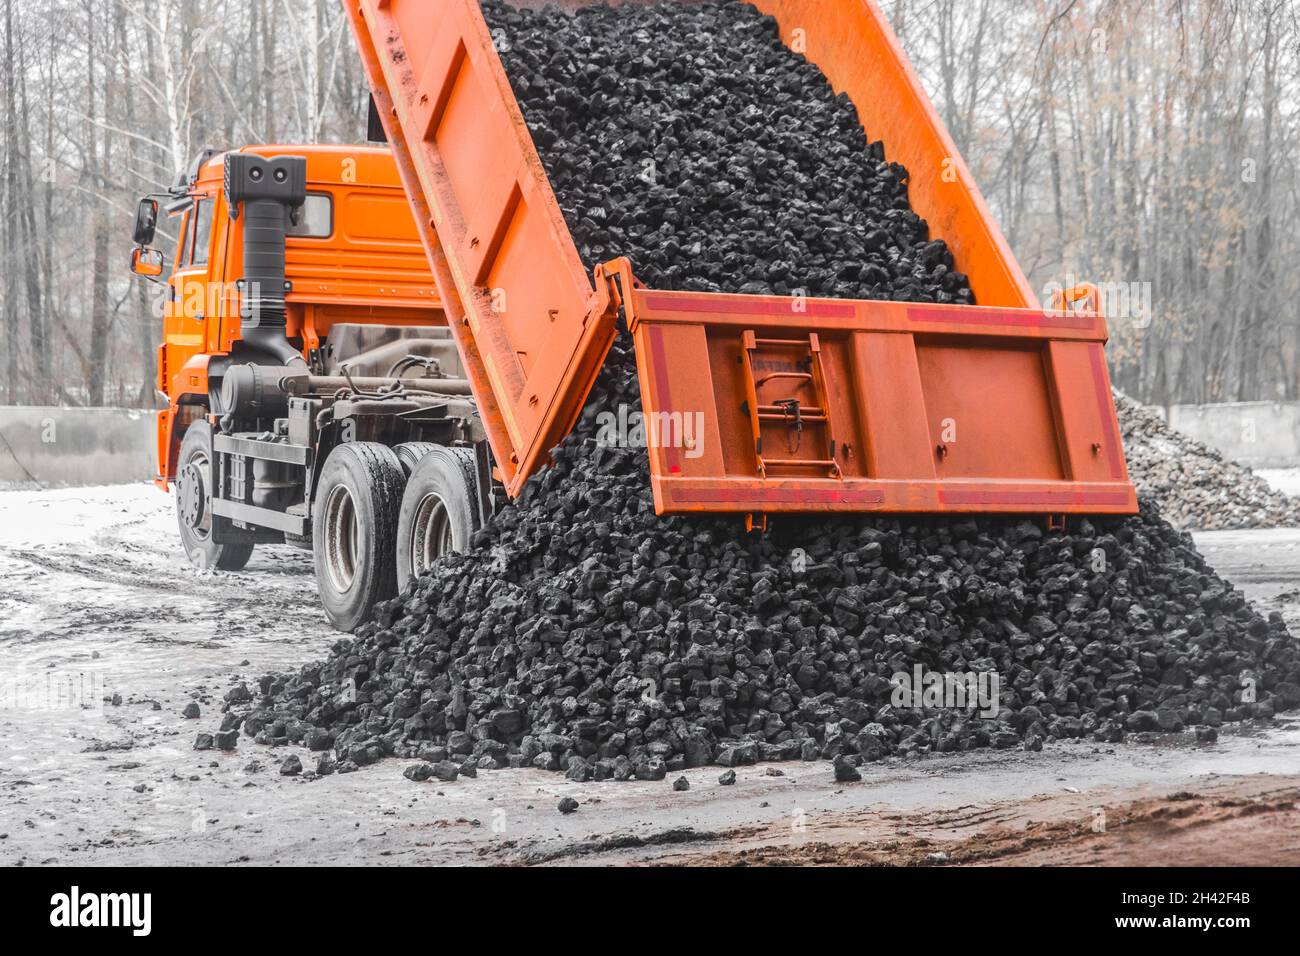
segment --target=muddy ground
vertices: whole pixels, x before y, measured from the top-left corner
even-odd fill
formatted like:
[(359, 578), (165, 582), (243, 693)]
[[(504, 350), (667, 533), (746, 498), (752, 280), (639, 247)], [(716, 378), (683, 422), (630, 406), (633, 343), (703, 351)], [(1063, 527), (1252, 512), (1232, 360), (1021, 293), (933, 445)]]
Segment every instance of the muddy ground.
[[(1300, 863), (1300, 717), (1228, 729), (1214, 745), (1199, 745), (1183, 736), (1122, 745), (1058, 744), (1039, 753), (999, 752), (888, 761), (868, 767), (861, 784), (837, 785), (826, 762), (739, 767), (735, 786), (720, 787), (717, 767), (689, 771), (690, 791), (675, 792), (670, 781), (580, 785), (538, 770), (493, 771), (449, 784), (407, 782), (397, 759), (348, 775), (282, 777), (278, 764), (295, 752), (309, 771), (316, 763), (301, 747), (265, 748), (243, 737), (235, 753), (193, 750), (195, 734), (218, 729), (220, 696), (234, 683), (316, 658), (336, 639), (316, 607), (310, 554), (287, 548), (263, 548), (240, 574), (201, 573), (189, 568), (177, 544), (170, 496), (144, 486), (0, 493), (0, 864), (297, 863), (808, 863), (946, 865), (966, 863)], [(1214, 564), (1264, 609), (1281, 609), (1300, 636), (1300, 530), (1201, 533), (1196, 541)], [(555, 808), (563, 795), (579, 800), (579, 811), (564, 817)], [(201, 718), (187, 721), (180, 713), (193, 700)]]

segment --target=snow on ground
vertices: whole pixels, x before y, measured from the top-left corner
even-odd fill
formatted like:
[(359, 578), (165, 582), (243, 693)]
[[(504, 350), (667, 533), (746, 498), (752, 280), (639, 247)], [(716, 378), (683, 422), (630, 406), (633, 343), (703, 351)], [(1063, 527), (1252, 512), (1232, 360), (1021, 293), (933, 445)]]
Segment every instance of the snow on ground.
[(1300, 467), (1284, 469), (1256, 469), (1255, 473), (1266, 480), (1277, 491), (1296, 497), (1300, 497)]

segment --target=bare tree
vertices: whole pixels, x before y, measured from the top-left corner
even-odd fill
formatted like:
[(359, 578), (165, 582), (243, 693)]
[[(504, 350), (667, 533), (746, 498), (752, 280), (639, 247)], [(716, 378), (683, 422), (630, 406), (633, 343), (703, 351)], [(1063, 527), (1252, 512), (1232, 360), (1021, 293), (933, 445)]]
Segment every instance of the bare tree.
[[(1143, 311), (1111, 317), (1110, 359), (1119, 385), (1142, 399), (1159, 403), (1300, 396), (1300, 229), (1300, 109), (1300, 3), (1284, 0), (880, 0), (1035, 287), (1075, 277), (1138, 291)], [(0, 154), (0, 400), (8, 402), (152, 402), (158, 328), (145, 285), (126, 274), (131, 209), (139, 195), (168, 189), (202, 146), (225, 148), (260, 142), (356, 142), (364, 129), (366, 90), (341, 6), (336, 0), (0, 0), (4, 20)]]
[(1164, 402), (1299, 397), (1300, 325), (1297, 318), (1300, 277), (1289, 265), (1300, 252), (1300, 231), (1278, 227), (1300, 217), (1295, 151), (1300, 134), (1300, 113), (1284, 105), (1300, 102), (1300, 9), (1290, 0), (1044, 0), (1028, 3), (992, 0), (994, 31), (983, 28), (985, 4), (894, 0), (885, 6), (903, 26), (909, 51), (1035, 286), (1072, 277), (1139, 291), (1147, 300), (1137, 315), (1112, 315), (1110, 358), (1120, 385), (1145, 400)]

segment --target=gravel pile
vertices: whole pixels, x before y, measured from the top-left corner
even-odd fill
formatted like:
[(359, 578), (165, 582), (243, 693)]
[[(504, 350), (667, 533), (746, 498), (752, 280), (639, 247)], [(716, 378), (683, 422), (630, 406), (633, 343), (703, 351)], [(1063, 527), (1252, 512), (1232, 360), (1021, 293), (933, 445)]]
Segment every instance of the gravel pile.
[(1219, 452), (1173, 429), (1154, 411), (1117, 392), (1115, 396), (1131, 478), (1141, 492), (1157, 499), (1165, 517), (1180, 528), (1197, 529), (1300, 527), (1300, 500), (1277, 491), (1247, 467), (1223, 457)]
[[(1206, 566), (1190, 542), (1148, 509), (1138, 518), (1073, 523), (1069, 534), (1046, 534), (1038, 523), (999, 518), (782, 520), (768, 536), (745, 535), (734, 519), (660, 518), (654, 515), (645, 451), (598, 446), (596, 414), (638, 401), (635, 368), (626, 336), (619, 337), (578, 426), (516, 501), (498, 515), (466, 554), (450, 556), (321, 663), (263, 678), (252, 701), (231, 706), (251, 737), (333, 751), (343, 772), (390, 755), (424, 758), (407, 776), (443, 780), (493, 767), (537, 765), (578, 779), (659, 779), (684, 767), (775, 759), (833, 759), (838, 779), (856, 779), (859, 765), (889, 754), (1022, 745), (1035, 749), (1054, 737), (1119, 741), (1126, 733), (1214, 726), (1300, 704), (1300, 655), (1278, 615), (1265, 620)], [(773, 24), (738, 2), (688, 9), (526, 15), (490, 2), (485, 13), (511, 44), (502, 52), (563, 207), (588, 262), (629, 253), (645, 281), (663, 287), (971, 301), (964, 279), (906, 206), (905, 171), (886, 162), (816, 71), (780, 44)], [(963, 707), (900, 699), (892, 680), (923, 672), (984, 679), (998, 694)], [(654, 159), (654, 186), (635, 178)]]

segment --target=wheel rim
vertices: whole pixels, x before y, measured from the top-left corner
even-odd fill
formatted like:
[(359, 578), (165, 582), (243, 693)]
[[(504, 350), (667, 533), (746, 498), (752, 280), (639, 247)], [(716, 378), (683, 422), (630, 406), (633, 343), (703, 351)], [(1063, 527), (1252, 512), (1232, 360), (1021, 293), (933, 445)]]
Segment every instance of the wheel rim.
[(206, 502), (208, 497), (204, 479), (207, 469), (207, 456), (201, 452), (195, 452), (186, 463), (180, 474), (178, 504), (181, 518), (187, 528), (199, 539), (205, 540), (209, 539), (211, 528), (211, 514)]
[(429, 493), (422, 498), (416, 509), (411, 532), (411, 571), (414, 576), (420, 575), (442, 555), (454, 550), (451, 519), (443, 498), (435, 493)]
[(354, 501), (350, 492), (344, 485), (338, 485), (329, 493), (325, 505), (325, 553), (327, 572), (332, 586), (339, 592), (347, 591), (355, 580), (358, 561), (360, 530)]

